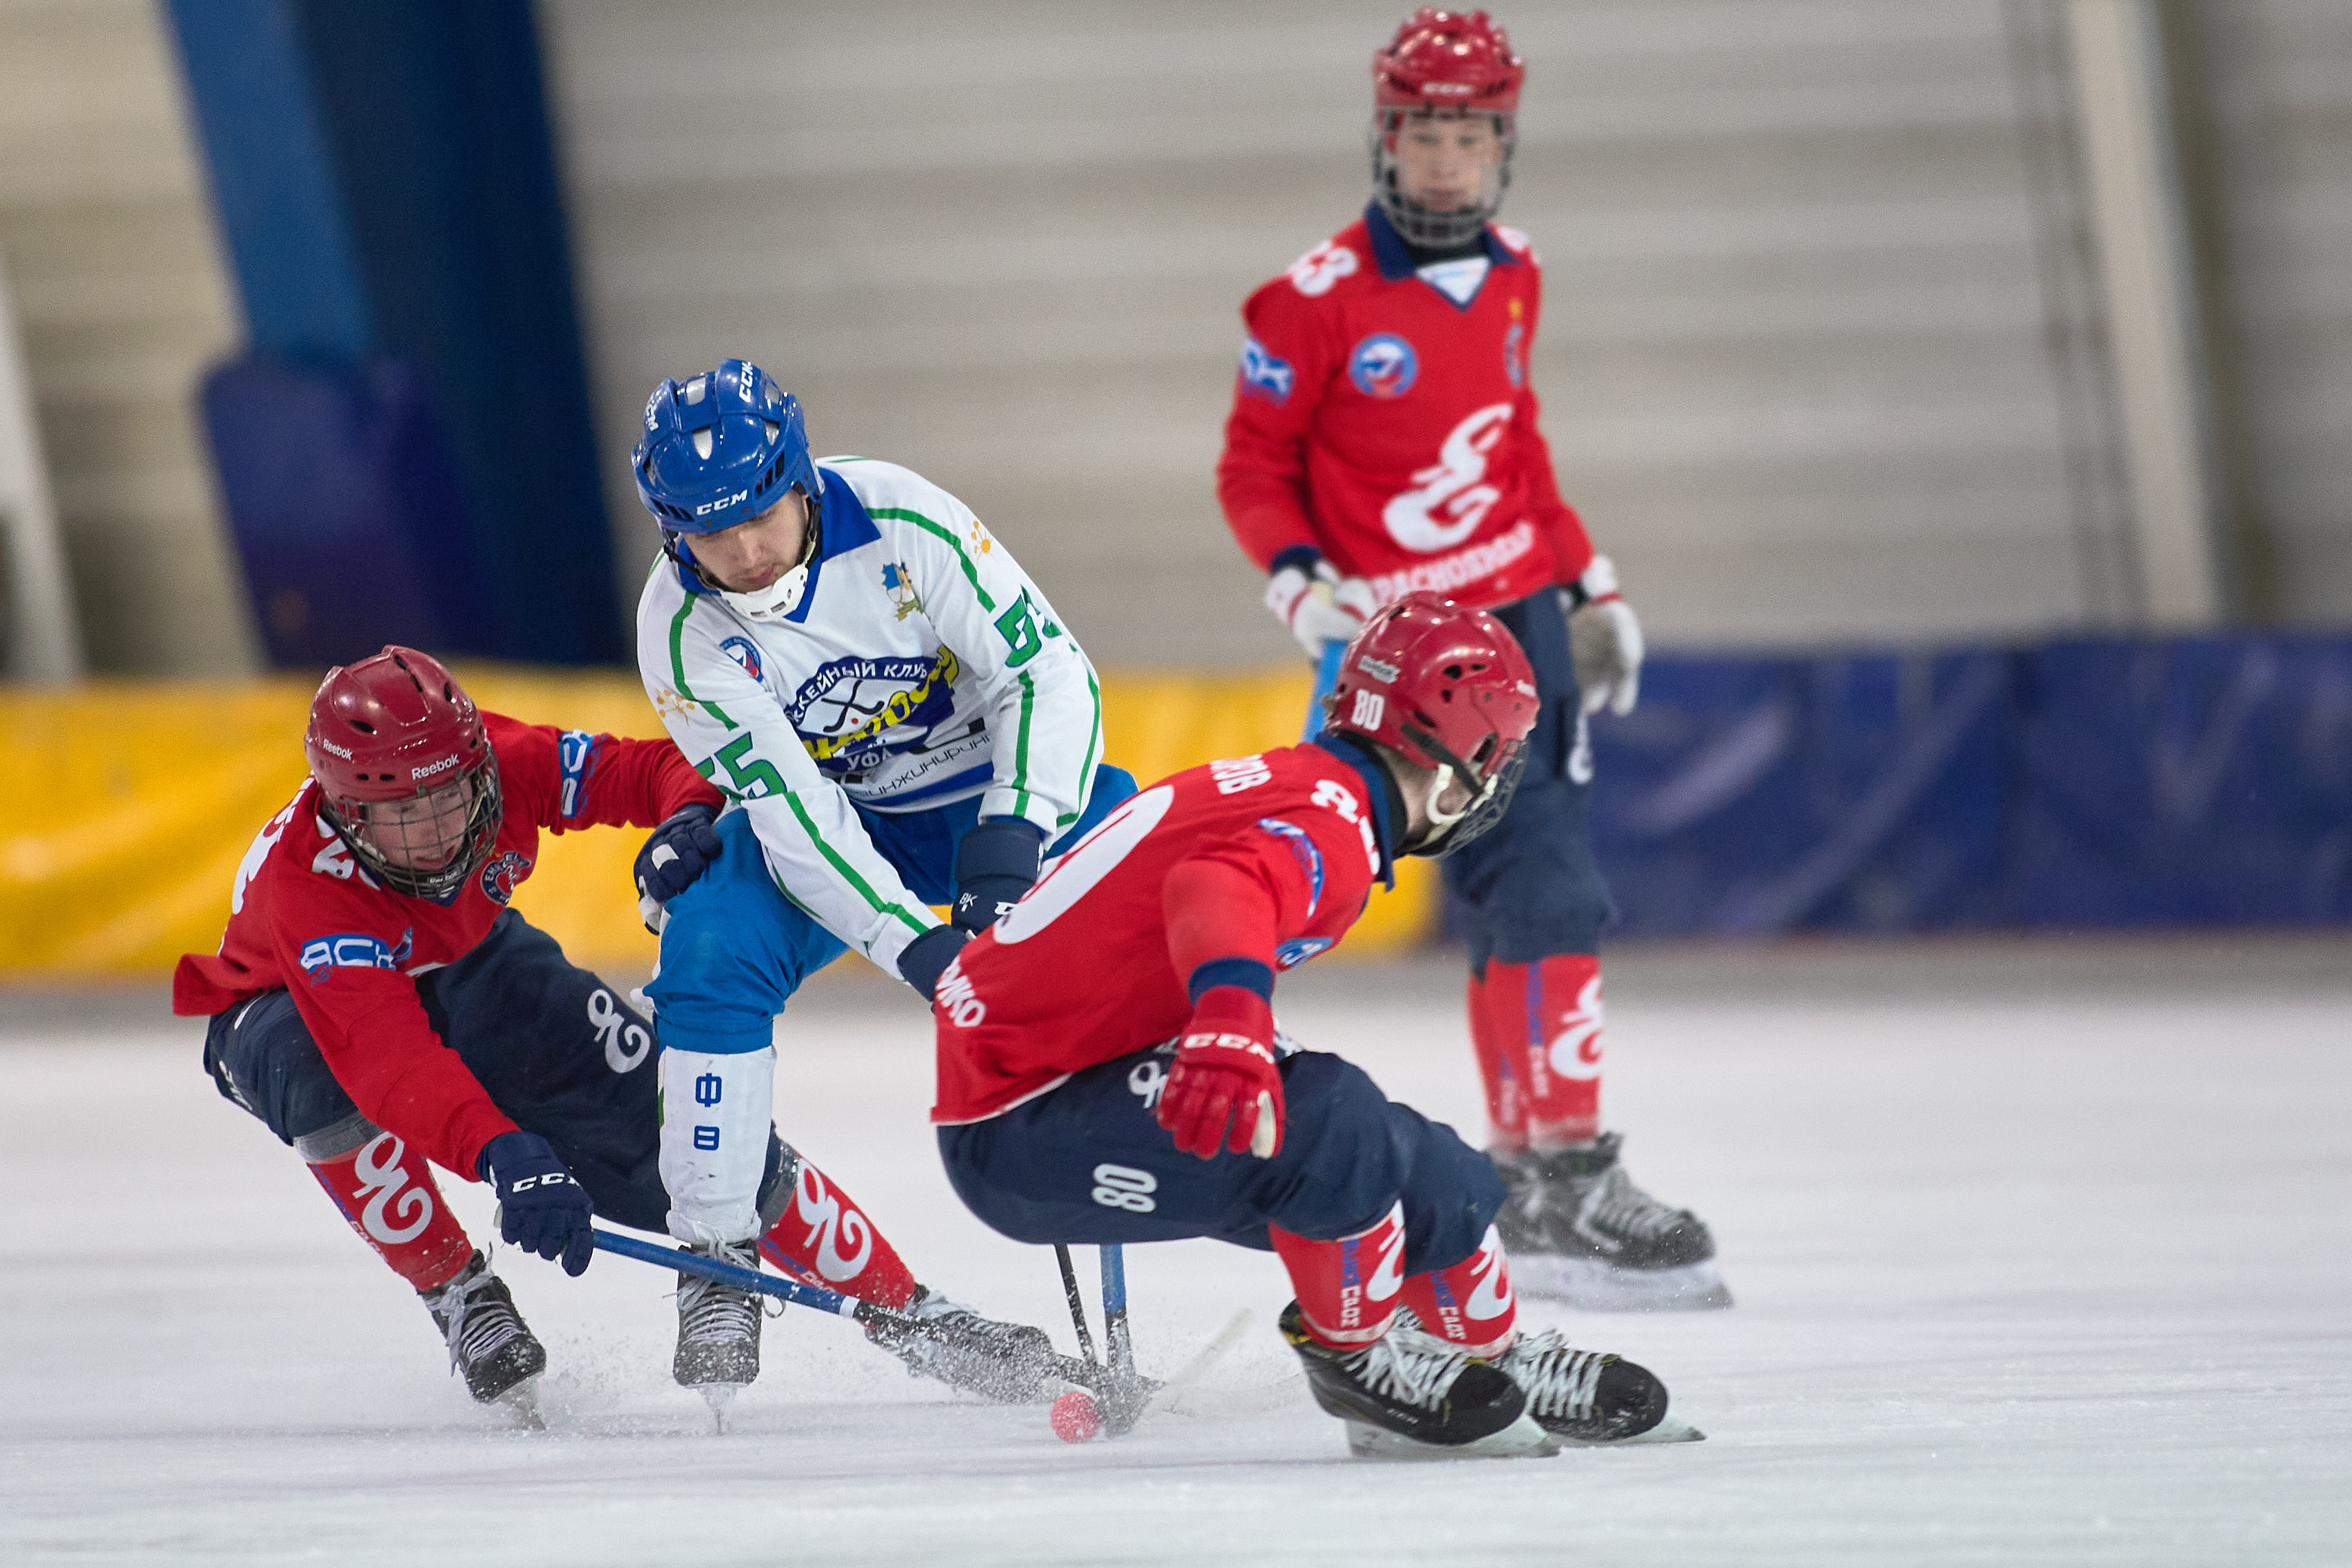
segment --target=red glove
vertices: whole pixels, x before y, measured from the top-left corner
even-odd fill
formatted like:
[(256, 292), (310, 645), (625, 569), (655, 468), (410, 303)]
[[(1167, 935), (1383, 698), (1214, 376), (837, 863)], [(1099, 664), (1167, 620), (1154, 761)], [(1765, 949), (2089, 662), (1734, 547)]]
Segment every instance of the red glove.
[(1212, 1160), (1223, 1149), (1269, 1158), (1279, 1151), (1284, 1132), (1284, 1093), (1273, 1047), (1274, 1022), (1267, 1001), (1241, 985), (1216, 985), (1198, 997), (1156, 1108), (1158, 1123), (1171, 1133), (1179, 1150)]

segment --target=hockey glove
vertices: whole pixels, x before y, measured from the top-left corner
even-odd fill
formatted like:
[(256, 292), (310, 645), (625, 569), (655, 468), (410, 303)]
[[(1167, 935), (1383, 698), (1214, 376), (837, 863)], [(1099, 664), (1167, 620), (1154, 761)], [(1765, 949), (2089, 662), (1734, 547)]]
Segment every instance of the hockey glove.
[(1371, 587), (1360, 578), (1342, 578), (1328, 562), (1317, 559), (1309, 569), (1295, 563), (1283, 565), (1270, 577), (1265, 601), (1267, 608), (1282, 621), (1312, 658), (1319, 659), (1327, 641), (1349, 642), (1379, 605)]
[(713, 825), (718, 811), (707, 803), (695, 802), (679, 808), (655, 829), (636, 856), (634, 868), (641, 918), (648, 931), (658, 936), (666, 921), (665, 904), (693, 884), (721, 854), (722, 843)]
[(972, 933), (952, 924), (934, 927), (914, 939), (900, 953), (898, 963), (901, 977), (928, 1001), (933, 998), (941, 975), (972, 937)]
[(517, 1130), (489, 1141), (478, 1160), (478, 1176), (494, 1185), (498, 1199), (502, 1240), (551, 1260), (560, 1258), (567, 1274), (578, 1277), (589, 1266), (593, 1247), (591, 1200), (542, 1136)]
[(1619, 717), (1630, 713), (1636, 704), (1645, 644), (1637, 616), (1622, 596), (1613, 565), (1608, 557), (1595, 555), (1570, 597), (1570, 657), (1581, 692), (1581, 711), (1590, 716), (1605, 705)]
[(976, 935), (988, 929), (1024, 896), (1037, 879), (1043, 831), (1024, 818), (1005, 817), (984, 820), (966, 834), (958, 849), (955, 866), (957, 891), (951, 916), (954, 925)]
[(1171, 1132), (1179, 1150), (1209, 1160), (1225, 1150), (1269, 1158), (1279, 1151), (1284, 1134), (1284, 1087), (1276, 1065), (1274, 1020), (1266, 1000), (1240, 985), (1216, 985), (1203, 992), (1196, 1002), (1155, 1110), (1159, 1125)]

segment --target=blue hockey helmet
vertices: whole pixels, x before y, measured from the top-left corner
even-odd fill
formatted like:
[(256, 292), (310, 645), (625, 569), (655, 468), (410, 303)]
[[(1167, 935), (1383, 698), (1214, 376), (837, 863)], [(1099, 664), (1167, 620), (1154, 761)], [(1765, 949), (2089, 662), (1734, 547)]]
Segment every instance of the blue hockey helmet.
[(638, 495), (666, 533), (702, 534), (730, 528), (760, 515), (794, 486), (814, 500), (823, 487), (811, 457), (801, 405), (757, 365), (730, 358), (705, 374), (659, 384), (646, 405), (644, 434), (631, 455)]

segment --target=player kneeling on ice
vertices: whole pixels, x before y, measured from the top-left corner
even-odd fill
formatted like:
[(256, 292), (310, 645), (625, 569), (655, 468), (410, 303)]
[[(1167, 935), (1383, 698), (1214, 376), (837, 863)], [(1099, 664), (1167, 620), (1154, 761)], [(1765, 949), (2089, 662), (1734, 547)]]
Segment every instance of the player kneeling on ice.
[[(985, 929), (1036, 880), (1043, 855), (1061, 852), (1134, 790), (1127, 773), (1102, 765), (1101, 702), (1087, 658), (1003, 546), (957, 498), (901, 467), (858, 458), (812, 458), (800, 405), (755, 365), (730, 359), (709, 373), (655, 388), (632, 465), (665, 542), (639, 603), (637, 653), (646, 689), (682, 752), (735, 803), (716, 821), (709, 871), (689, 886), (646, 862), (641, 909), (663, 942), (654, 998), (666, 1093), (661, 1159), (671, 1234), (709, 1256), (756, 1266), (754, 1248), (802, 1279), (915, 1316), (929, 1331), (893, 1346), (912, 1368), (990, 1397), (1024, 1400), (1038, 1394), (1051, 1344), (1038, 1329), (995, 1323), (916, 1283), (880, 1237), (861, 1224), (811, 1255), (785, 1258), (783, 1232), (816, 1224), (813, 1212), (779, 1223), (760, 1203), (760, 1133), (772, 1090), (774, 1021), (804, 978), (851, 948), (929, 997), (939, 974), (971, 932)], [(745, 1382), (757, 1366), (759, 1298), (727, 1284), (681, 1278), (680, 1382), (719, 1386)], [(928, 906), (952, 905), (945, 923)]]
[(1279, 1254), (1297, 1295), (1280, 1321), (1322, 1408), (1346, 1421), (1358, 1453), (1548, 1453), (1553, 1438), (1618, 1441), (1656, 1426), (1667, 1408), (1666, 1390), (1643, 1367), (1517, 1328), (1507, 1258), (1492, 1225), (1506, 1191), (1491, 1163), (1444, 1127), (1385, 1099), (1364, 1073), (1337, 1056), (1302, 1050), (1277, 1034), (1269, 1005), (1276, 975), (1336, 944), (1400, 854), (1446, 855), (1490, 827), (1509, 802), (1539, 702), (1528, 659), (1493, 616), (1418, 592), (1377, 613), (1346, 650), (1326, 727), (1314, 742), (1178, 773), (1127, 802), (945, 972), (936, 995), (939, 1141), (950, 1181), (976, 1215), (1021, 1242), (1119, 1243), (1213, 1237)]
[[(658, 1087), (650, 1023), (507, 906), (538, 858), (540, 830), (659, 825), (639, 858), (680, 879), (698, 873), (719, 795), (669, 744), (530, 725), (478, 710), (441, 665), (415, 650), (391, 648), (328, 675), (313, 701), (303, 745), (313, 777), (262, 829), (238, 869), (219, 952), (183, 957), (174, 977), (174, 1011), (212, 1016), (203, 1059), (217, 1088), (296, 1150), (357, 1233), (421, 1295), (476, 1400), (527, 1403), (546, 1353), (443, 1200), (427, 1162), (496, 1185), (504, 1238), (582, 1273), (592, 1256), (591, 1215), (658, 1233), (670, 1205), (657, 1170)], [(776, 1219), (782, 1249), (807, 1268), (835, 1245), (904, 1268), (817, 1171), (777, 1139), (763, 1112), (749, 1135), (762, 1152), (760, 1210)]]

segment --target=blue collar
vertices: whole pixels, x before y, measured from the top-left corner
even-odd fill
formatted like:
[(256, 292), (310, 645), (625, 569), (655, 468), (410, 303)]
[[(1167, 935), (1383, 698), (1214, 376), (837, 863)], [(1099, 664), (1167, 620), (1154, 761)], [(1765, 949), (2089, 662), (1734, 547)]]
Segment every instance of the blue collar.
[[(784, 617), (788, 622), (804, 623), (815, 596), (822, 568), (825, 561), (879, 540), (880, 534), (856, 494), (837, 473), (819, 468), (822, 488), (817, 518), (818, 549), (810, 563), (808, 579), (796, 607)], [(689, 594), (710, 595), (714, 593), (688, 564), (693, 560), (688, 539), (679, 538), (677, 548), (684, 558), (676, 568), (680, 584)]]
[(1394, 783), (1371, 752), (1344, 733), (1326, 728), (1311, 742), (1352, 767), (1360, 774), (1372, 805), (1374, 834), (1381, 862), (1381, 872), (1384, 886), (1392, 890), (1395, 885), (1393, 844), (1402, 805)]
[[(1377, 199), (1367, 205), (1364, 216), (1376, 264), (1383, 279), (1392, 283), (1412, 277), (1416, 271), (1405, 242), (1398, 234)], [(1496, 266), (1517, 266), (1519, 259), (1496, 235), (1490, 224), (1482, 229), (1482, 243), (1488, 259)]]

